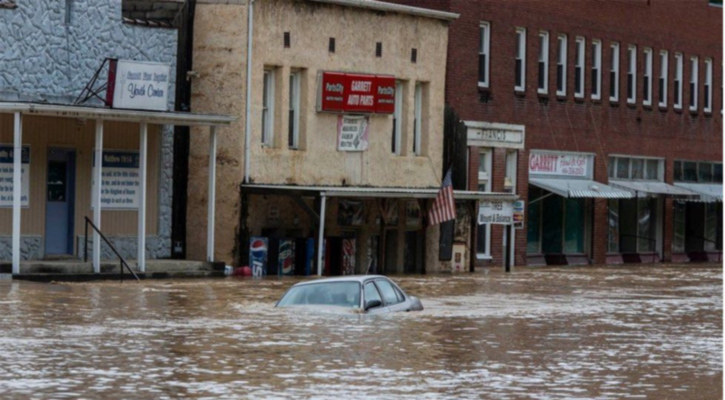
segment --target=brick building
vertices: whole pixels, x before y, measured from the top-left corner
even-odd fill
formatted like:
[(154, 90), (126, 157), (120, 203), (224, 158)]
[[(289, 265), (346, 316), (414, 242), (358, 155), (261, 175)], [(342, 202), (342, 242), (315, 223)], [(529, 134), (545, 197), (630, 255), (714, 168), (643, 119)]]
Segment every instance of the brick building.
[[(526, 203), (525, 227), (515, 232), (515, 263), (525, 265), (720, 259), (722, 233), (722, 7), (706, 0), (679, 2), (665, 0), (597, 1), (544, 1), (399, 0), (395, 2), (459, 13), (461, 17), (450, 25), (446, 90), (446, 100), (468, 127), (468, 186), (495, 191), (514, 190)], [(500, 263), (502, 228), (481, 226), (478, 230), (478, 264)]]

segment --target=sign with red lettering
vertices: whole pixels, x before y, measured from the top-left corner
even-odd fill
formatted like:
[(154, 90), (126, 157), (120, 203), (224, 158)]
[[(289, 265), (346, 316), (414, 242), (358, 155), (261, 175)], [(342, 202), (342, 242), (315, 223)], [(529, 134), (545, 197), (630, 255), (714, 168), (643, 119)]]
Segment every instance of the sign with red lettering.
[(367, 114), (372, 113), (393, 114), (395, 105), (395, 78), (391, 76), (363, 74), (350, 74), (335, 72), (320, 72), (318, 82), (318, 91), (317, 112), (333, 112)]
[(590, 156), (585, 154), (561, 154), (545, 152), (531, 152), (529, 159), (529, 175), (550, 175), (561, 176), (584, 177), (589, 176)]

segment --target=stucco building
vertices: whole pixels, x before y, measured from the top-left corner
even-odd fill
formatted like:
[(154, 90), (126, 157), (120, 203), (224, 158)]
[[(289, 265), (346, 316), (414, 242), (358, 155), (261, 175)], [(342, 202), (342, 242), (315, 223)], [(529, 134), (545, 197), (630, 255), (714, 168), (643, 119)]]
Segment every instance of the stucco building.
[[(450, 262), (439, 264), (438, 227), (426, 227), (425, 215), (440, 186), (443, 173), (443, 118), (448, 25), (457, 18), (456, 14), (376, 2), (264, 0), (253, 3), (251, 66), (247, 65), (248, 4), (229, 0), (226, 4), (198, 4), (196, 10), (194, 48), (194, 70), (200, 77), (194, 84), (192, 102), (193, 111), (215, 111), (240, 117), (236, 124), (219, 132), (217, 259), (246, 265), (251, 243), (266, 243), (269, 275), (278, 273), (279, 254), (294, 246), (296, 273), (315, 272), (316, 258), (307, 248), (316, 249), (320, 242), (319, 220), (323, 220), (327, 262), (324, 273), (362, 272), (418, 272), (452, 268)], [(203, 207), (206, 197), (198, 188), (207, 177), (205, 152), (195, 150), (199, 142), (191, 144), (188, 224), (197, 227), (186, 236), (190, 255), (203, 251)], [(482, 194), (460, 193), (459, 199), (481, 198)], [(249, 120), (245, 115), (247, 89), (250, 97)], [(247, 149), (243, 133), (249, 132)]]

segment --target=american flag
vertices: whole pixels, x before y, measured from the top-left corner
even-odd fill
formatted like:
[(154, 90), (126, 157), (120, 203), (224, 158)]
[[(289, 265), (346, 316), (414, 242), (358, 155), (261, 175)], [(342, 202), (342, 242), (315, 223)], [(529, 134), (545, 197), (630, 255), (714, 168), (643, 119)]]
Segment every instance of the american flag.
[(431, 226), (439, 224), (446, 221), (452, 220), (456, 218), (455, 201), (454, 199), (451, 175), (451, 170), (450, 167), (446, 174), (441, 187), (434, 202), (432, 207), (429, 212), (429, 221)]

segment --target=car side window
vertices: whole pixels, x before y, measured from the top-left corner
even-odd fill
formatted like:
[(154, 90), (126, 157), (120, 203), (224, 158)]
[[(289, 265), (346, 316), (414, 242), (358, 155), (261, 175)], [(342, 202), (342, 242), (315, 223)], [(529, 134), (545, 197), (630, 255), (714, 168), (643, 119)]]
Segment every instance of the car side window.
[(405, 300), (405, 296), (403, 294), (400, 289), (393, 285), (395, 292), (398, 297), (399, 302), (403, 302)]
[(399, 300), (395, 290), (390, 282), (383, 280), (377, 280), (375, 282), (379, 289), (385, 302), (385, 305), (388, 306), (400, 303), (401, 301)]
[(381, 302), (382, 304), (382, 299), (379, 294), (378, 290), (373, 283), (374, 282), (370, 282), (366, 284), (365, 283), (364, 291), (366, 304), (370, 302), (370, 301), (377, 300)]

